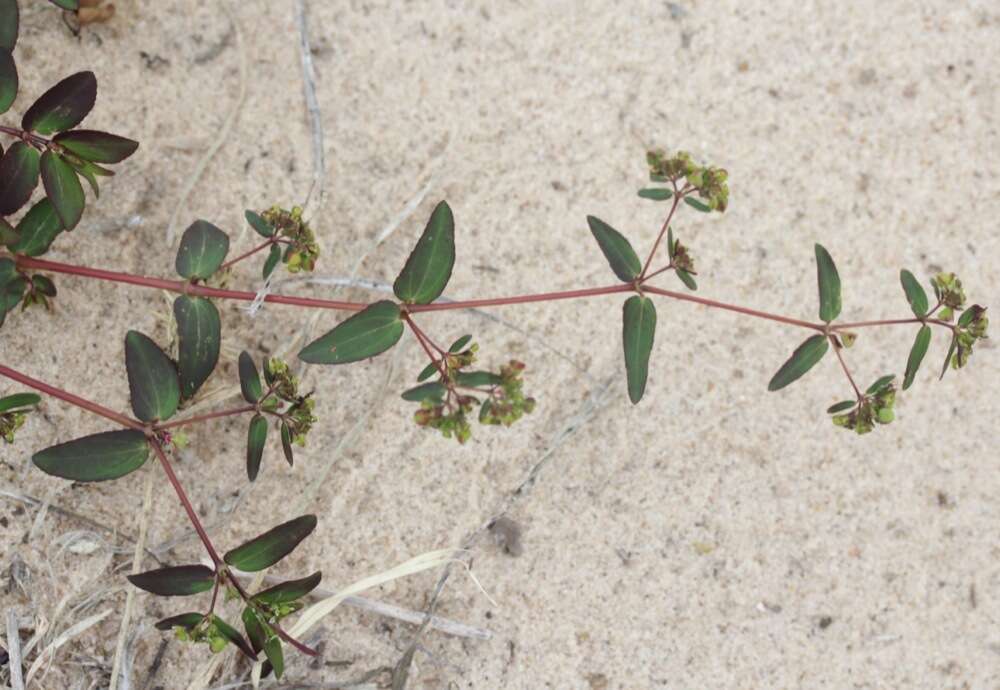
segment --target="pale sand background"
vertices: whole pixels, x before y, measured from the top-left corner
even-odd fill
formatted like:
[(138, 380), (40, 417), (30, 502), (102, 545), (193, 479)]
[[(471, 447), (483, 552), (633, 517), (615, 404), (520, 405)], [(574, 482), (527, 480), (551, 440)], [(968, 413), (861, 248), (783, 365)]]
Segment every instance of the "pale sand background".
[[(968, 369), (933, 383), (945, 345), (939, 333), (918, 384), (898, 401), (898, 423), (862, 439), (832, 428), (822, 410), (848, 391), (832, 358), (783, 394), (767, 394), (766, 382), (803, 333), (768, 323), (663, 301), (648, 394), (638, 408), (627, 403), (622, 372), (618, 296), (588, 301), (513, 307), (491, 312), (534, 334), (530, 337), (472, 314), (422, 319), (441, 340), (474, 329), (486, 363), (524, 358), (539, 410), (515, 431), (479, 430), (466, 448), (414, 428), (398, 395), (424, 364), (413, 340), (370, 364), (312, 372), (322, 423), (290, 472), (272, 446), (259, 482), (245, 486), (242, 422), (204, 429), (178, 471), (219, 541), (229, 545), (300, 511), (317, 511), (321, 527), (281, 570), (297, 576), (320, 567), (333, 589), (432, 549), (455, 545), (491, 517), (569, 427), (574, 427), (509, 512), (524, 528), (522, 557), (509, 557), (486, 537), (477, 542), (473, 569), (498, 605), (493, 606), (461, 572), (449, 579), (438, 613), (494, 631), (489, 643), (427, 633), (416, 656), (412, 688), (1000, 688), (1000, 526), (995, 347), (983, 346)], [(359, 276), (391, 281), (437, 199), (448, 198), (457, 215), (460, 259), (447, 295), (469, 297), (610, 283), (613, 277), (585, 228), (585, 214), (594, 212), (648, 248), (663, 208), (634, 196), (644, 179), (644, 146), (683, 148), (731, 170), (732, 209), (721, 219), (682, 213), (676, 231), (694, 247), (703, 294), (808, 318), (815, 316), (813, 242), (821, 241), (837, 260), (845, 285), (846, 319), (907, 315), (896, 273), (905, 265), (924, 278), (941, 267), (959, 272), (975, 302), (998, 303), (1000, 8), (993, 2), (441, 2), (313, 2), (307, 8), (325, 140), (327, 202), (315, 221), (324, 245), (319, 274), (342, 277), (425, 183), (431, 190), (416, 212), (360, 267)], [(85, 124), (134, 136), (142, 146), (53, 256), (155, 275), (172, 276), (173, 253), (164, 232), (183, 185), (238, 100), (241, 58), (246, 66), (246, 103), (179, 220), (204, 217), (234, 232), (234, 252), (252, 245), (241, 224), (242, 208), (303, 201), (313, 178), (313, 162), (292, 2), (125, 2), (115, 20), (72, 38), (46, 3), (29, 2), (18, 50), (23, 85), (17, 113), (59, 77), (91, 67), (101, 82), (98, 105)], [(166, 340), (169, 301), (155, 292), (59, 277), (58, 312), (9, 322), (0, 341), (0, 359), (116, 408), (128, 409), (120, 340), (131, 326)], [(59, 626), (123, 604), (132, 543), (103, 534), (99, 545), (73, 534), (90, 527), (52, 512), (36, 523), (37, 510), (3, 499), (2, 608)], [(48, 400), (13, 448), (3, 446), (0, 484), (136, 535), (145, 470), (117, 483), (72, 486), (30, 468), (31, 451), (108, 425)], [(396, 662), (412, 638), (411, 626), (345, 608), (325, 625), (325, 667), (292, 655), (287, 679), (318, 688)], [(164, 638), (150, 623), (189, 604), (139, 595), (131, 688), (181, 688), (209, 656), (201, 647), (182, 663), (180, 645), (171, 643), (153, 680), (146, 677)], [(118, 613), (62, 649), (40, 688), (104, 687), (119, 625)], [(221, 382), (232, 382), (237, 351), (270, 351), (304, 322), (303, 313), (271, 307), (255, 322), (227, 303)], [(903, 368), (913, 329), (866, 333), (848, 357), (863, 381)], [(156, 547), (190, 532), (166, 486), (158, 488), (148, 541)], [(426, 573), (377, 590), (373, 596), (418, 610), (427, 604), (438, 574)], [(201, 557), (190, 538), (162, 556), (175, 564)], [(27, 566), (30, 600), (6, 576), (15, 559)], [(65, 596), (67, 611), (101, 588), (110, 588), (88, 608), (54, 617)], [(345, 453), (334, 452), (360, 415), (369, 415)], [(332, 287), (284, 287), (302, 294), (334, 295)], [(256, 263), (240, 272), (238, 282), (256, 286)], [(308, 509), (299, 505), (306, 488), (319, 489)]]

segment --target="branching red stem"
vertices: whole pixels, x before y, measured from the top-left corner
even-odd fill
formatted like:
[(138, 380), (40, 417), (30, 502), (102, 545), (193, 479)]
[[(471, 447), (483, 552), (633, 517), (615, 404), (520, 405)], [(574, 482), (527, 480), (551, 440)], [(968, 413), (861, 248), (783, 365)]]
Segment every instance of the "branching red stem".
[(115, 422), (125, 427), (144, 432), (146, 431), (144, 425), (140, 422), (95, 403), (43, 382), (1, 364), (0, 365), (0, 374), (8, 378), (46, 394), (69, 403), (94, 414)]
[(835, 337), (831, 336), (828, 336), (831, 346), (834, 350), (843, 370), (859, 401), (864, 397), (859, 388), (856, 384), (850, 371), (842, 355), (841, 350), (842, 349)]
[(275, 244), (276, 240), (272, 238), (237, 257), (221, 265), (218, 270), (222, 271), (227, 269), (239, 262)]
[(669, 297), (679, 300), (692, 302), (713, 308), (722, 309), (777, 322), (819, 331), (824, 331), (824, 325), (774, 314), (687, 294), (644, 285), (641, 291)]
[(161, 431), (189, 425), (213, 419), (242, 414), (256, 410), (256, 405), (246, 405), (236, 408), (218, 411), (197, 416), (154, 425), (154, 429)]

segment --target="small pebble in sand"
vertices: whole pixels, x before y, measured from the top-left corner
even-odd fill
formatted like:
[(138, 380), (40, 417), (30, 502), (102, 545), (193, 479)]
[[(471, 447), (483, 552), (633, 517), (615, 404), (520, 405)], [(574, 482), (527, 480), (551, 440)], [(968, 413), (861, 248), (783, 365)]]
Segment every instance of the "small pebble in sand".
[(505, 517), (500, 517), (491, 524), (489, 528), (498, 546), (507, 554), (514, 557), (520, 557), (523, 553), (523, 546), (521, 542), (521, 528), (516, 522), (509, 518)]

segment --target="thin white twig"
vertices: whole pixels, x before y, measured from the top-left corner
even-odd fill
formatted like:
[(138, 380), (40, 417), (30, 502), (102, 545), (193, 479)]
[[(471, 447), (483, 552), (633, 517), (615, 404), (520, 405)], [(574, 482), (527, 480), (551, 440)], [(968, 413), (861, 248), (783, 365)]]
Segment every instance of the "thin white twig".
[[(109, 690), (117, 690), (120, 676), (124, 670), (122, 666), (123, 658), (134, 602), (136, 588), (129, 586), (114, 656)], [(141, 573), (144, 549), (146, 541), (153, 499), (153, 480), (156, 473), (146, 472), (145, 487), (139, 534), (135, 547), (133, 558), (132, 575)], [(128, 685), (128, 678), (125, 678), (125, 684)]]
[(19, 632), (19, 625), (17, 615), (14, 609), (10, 608), (7, 612), (6, 623), (6, 628), (8, 652), (8, 666), (10, 670), (10, 682), (12, 690), (24, 690), (24, 684), (22, 672), (22, 662)]
[(325, 198), (325, 161), (322, 116), (316, 94), (315, 75), (306, 17), (304, 0), (297, 0), (295, 12), (296, 23), (299, 34), (299, 43), (304, 95), (312, 126), (313, 170), (313, 179), (303, 207), (308, 208), (313, 192), (317, 192), (317, 204), (311, 215), (317, 217), (324, 204)]
[[(415, 611), (392, 604), (355, 595), (346, 598), (342, 603), (362, 610), (416, 625), (422, 623), (425, 615), (421, 612)], [(489, 640), (493, 638), (493, 633), (486, 629), (480, 628), (446, 618), (433, 616), (429, 626), (445, 634), (474, 639)], [(318, 588), (312, 591), (311, 596), (326, 598), (334, 596), (336, 592), (322, 588)], [(264, 582), (271, 585), (283, 582), (284, 578), (273, 576), (265, 576)]]
[(197, 164), (193, 173), (189, 178), (171, 214), (167, 227), (166, 238), (168, 246), (173, 245), (175, 239), (177, 219), (182, 209), (186, 209), (189, 196), (201, 178), (210, 163), (216, 156), (223, 145), (231, 139), (229, 135), (244, 104), (247, 90), (247, 69), (240, 26), (228, 5), (224, 3), (218, 3), (229, 19), (234, 32), (239, 68), (238, 96), (221, 128), (213, 134), (211, 145)]

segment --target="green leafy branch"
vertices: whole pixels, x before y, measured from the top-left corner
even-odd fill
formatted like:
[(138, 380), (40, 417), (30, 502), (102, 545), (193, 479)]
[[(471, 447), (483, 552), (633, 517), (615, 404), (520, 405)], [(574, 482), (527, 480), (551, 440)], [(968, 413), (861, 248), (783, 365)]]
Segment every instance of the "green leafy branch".
[[(313, 270), (320, 255), (316, 234), (299, 207), (246, 211), (245, 220), (263, 241), (229, 260), (230, 235), (206, 220), (197, 220), (182, 234), (174, 264), (179, 281), (41, 259), (56, 240), (79, 225), (87, 203), (81, 179), (98, 195), (98, 178), (114, 175), (106, 166), (121, 162), (137, 150), (138, 142), (102, 131), (76, 129), (94, 106), (98, 86), (94, 73), (82, 71), (63, 79), (28, 107), (18, 127), (0, 125), (0, 132), (14, 140), (0, 155), (0, 327), (15, 308), (48, 307), (59, 292), (46, 272), (167, 290), (177, 294), (173, 307), (177, 336), (177, 359), (147, 335), (129, 330), (123, 342), (132, 418), (0, 364), (0, 376), (114, 422), (121, 428), (75, 439), (35, 452), (31, 461), (47, 474), (75, 481), (109, 481), (137, 471), (154, 454), (208, 555), (211, 565), (181, 564), (131, 576), (132, 585), (160, 596), (212, 595), (206, 609), (179, 614), (157, 623), (186, 641), (203, 642), (216, 652), (232, 644), (253, 660), (262, 652), (278, 677), (285, 669), (282, 641), (310, 655), (313, 651), (284, 632), (280, 621), (301, 609), (301, 600), (320, 583), (320, 572), (252, 594), (241, 585), (235, 571), (262, 571), (289, 555), (317, 526), (310, 514), (281, 524), (220, 556), (173, 470), (169, 455), (187, 442), (185, 428), (227, 417), (247, 417), (246, 470), (250, 482), (259, 477), (271, 427), (275, 429), (288, 465), (316, 422), (315, 401), (281, 360), (266, 357), (259, 368), (250, 352), (241, 353), (237, 366), (243, 405), (197, 415), (183, 415), (218, 367), (223, 320), (213, 300), (226, 299), (349, 312), (349, 316), (298, 352), (298, 359), (311, 365), (339, 365), (371, 359), (395, 347), (408, 329), (428, 360), (401, 398), (417, 405), (414, 423), (465, 443), (470, 437), (473, 417), (483, 425), (509, 427), (533, 411), (537, 402), (524, 391), (526, 365), (514, 359), (492, 371), (477, 366), (481, 350), (471, 334), (462, 334), (445, 349), (418, 322), (424, 313), (627, 294), (622, 306), (622, 344), (628, 398), (637, 405), (645, 395), (658, 324), (654, 296), (693, 303), (812, 331), (771, 378), (768, 390), (779, 391), (802, 377), (833, 350), (854, 396), (827, 409), (835, 425), (864, 434), (895, 419), (896, 376), (887, 373), (862, 390), (843, 356), (864, 328), (905, 325), (918, 328), (903, 373), (901, 391), (910, 388), (928, 351), (934, 327), (948, 331), (950, 343), (941, 373), (966, 366), (978, 341), (987, 337), (986, 308), (968, 302), (961, 281), (952, 273), (939, 273), (931, 279), (935, 305), (910, 271), (901, 271), (899, 281), (914, 317), (842, 323), (842, 284), (834, 260), (823, 246), (815, 245), (819, 310), (815, 322), (698, 296), (694, 251), (674, 236), (674, 223), (681, 206), (702, 213), (723, 213), (729, 206), (728, 171), (695, 163), (688, 153), (648, 152), (650, 186), (639, 190), (639, 197), (670, 206), (644, 261), (626, 236), (596, 216), (586, 217), (589, 229), (618, 283), (542, 293), (449, 301), (442, 300), (456, 264), (456, 228), (453, 210), (444, 200), (437, 204), (393, 285), (394, 299), (355, 303), (224, 288), (237, 264), (262, 255), (261, 278), (268, 281), (281, 264), (291, 273)], [(13, 53), (18, 31), (17, 1), (0, 0), (0, 115), (13, 107), (19, 84)], [(42, 399), (34, 392), (0, 396), (0, 437), (9, 444)], [(216, 613), (220, 591), (242, 603), (242, 634)], [(672, 271), (687, 291), (677, 292), (652, 283)], [(45, 194), (13, 224), (6, 219), (28, 206), (40, 181)], [(76, 2), (52, 0), (61, 7), (77, 10)]]

